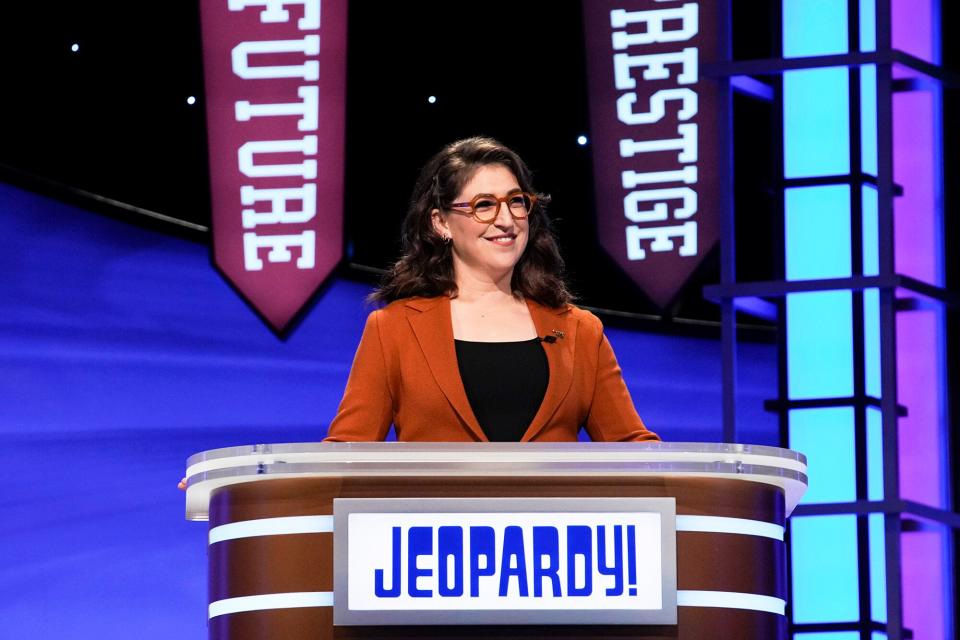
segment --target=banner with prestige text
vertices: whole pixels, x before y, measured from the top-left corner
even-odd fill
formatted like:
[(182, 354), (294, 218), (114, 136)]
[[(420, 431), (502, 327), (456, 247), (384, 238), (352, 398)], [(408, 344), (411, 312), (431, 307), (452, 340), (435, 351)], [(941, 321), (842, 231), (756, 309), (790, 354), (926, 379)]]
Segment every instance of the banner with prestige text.
[(343, 180), (347, 0), (200, 0), (211, 182), (213, 257), (216, 266), (274, 331), (283, 333), (342, 258)]
[(700, 78), (700, 65), (718, 60), (722, 35), (715, 0), (592, 0), (583, 3), (598, 234), (602, 247), (659, 308), (667, 308), (719, 238), (720, 176), (719, 172), (718, 89), (716, 80)]

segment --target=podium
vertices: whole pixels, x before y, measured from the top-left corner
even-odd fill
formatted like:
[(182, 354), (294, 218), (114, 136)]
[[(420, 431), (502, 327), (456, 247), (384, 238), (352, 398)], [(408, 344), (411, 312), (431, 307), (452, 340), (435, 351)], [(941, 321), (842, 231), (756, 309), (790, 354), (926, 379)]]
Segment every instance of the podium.
[[(785, 521), (807, 488), (806, 461), (802, 454), (773, 447), (725, 444), (667, 443), (305, 443), (244, 446), (213, 450), (192, 456), (187, 463), (186, 515), (189, 520), (209, 520), (209, 637), (216, 640), (418, 638), (536, 638), (739, 639), (786, 638), (786, 549), (783, 540)], [(334, 551), (334, 530), (347, 522), (333, 517), (335, 504), (364, 504), (374, 499), (395, 505), (464, 504), (526, 504), (549, 498), (547, 511), (564, 511), (564, 505), (580, 505), (579, 512), (610, 511), (605, 505), (638, 499), (664, 498), (672, 505), (668, 523), (676, 558), (664, 560), (664, 571), (675, 576), (675, 624), (611, 624), (603, 613), (582, 616), (575, 610), (558, 611), (534, 624), (516, 623), (518, 613), (504, 614), (503, 623), (472, 624), (473, 612), (446, 613), (442, 623), (430, 623), (430, 611), (384, 613), (376, 624), (335, 623), (335, 606), (345, 607), (346, 593), (334, 585), (345, 578), (343, 543)]]

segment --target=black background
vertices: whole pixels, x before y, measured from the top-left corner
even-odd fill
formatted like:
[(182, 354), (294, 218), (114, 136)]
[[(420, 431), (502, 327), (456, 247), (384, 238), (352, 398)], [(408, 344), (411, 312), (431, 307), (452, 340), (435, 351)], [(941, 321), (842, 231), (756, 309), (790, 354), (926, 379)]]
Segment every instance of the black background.
[[(339, 275), (371, 282), (397, 257), (399, 227), (418, 168), (446, 142), (472, 135), (492, 135), (516, 149), (534, 170), (538, 189), (553, 194), (553, 209), (572, 287), (582, 305), (608, 311), (604, 319), (650, 330), (717, 334), (718, 307), (702, 299), (702, 286), (719, 281), (718, 249), (712, 250), (671, 309), (655, 308), (597, 245), (594, 224), (591, 154), (575, 140), (589, 133), (581, 4), (578, 0), (489, 0), (479, 3), (426, 0), (400, 3), (353, 0), (349, 3), (344, 262)], [(0, 62), (4, 91), (0, 106), (0, 177), (129, 222), (207, 242), (210, 210), (198, 0), (157, 3), (104, 0), (82, 3), (55, 1), (4, 6), (0, 28)], [(734, 94), (734, 133), (738, 280), (779, 279), (782, 275), (778, 116), (772, 103)], [(779, 0), (733, 3), (733, 55), (740, 60), (780, 56)], [(954, 174), (957, 133), (955, 90), (945, 96), (946, 176)], [(950, 34), (959, 11), (946, 1), (942, 18), (944, 67), (958, 69), (958, 46)], [(747, 338), (773, 339), (773, 324), (742, 316)], [(947, 190), (947, 237), (955, 236), (955, 200)], [(957, 281), (960, 261), (947, 251), (949, 282)], [(188, 225), (157, 221), (151, 211)], [(759, 79), (776, 86), (777, 76)]]
[[(582, 305), (619, 312), (608, 317), (658, 330), (714, 332), (718, 309), (702, 299), (702, 286), (719, 280), (717, 250), (708, 256), (672, 309), (655, 308), (596, 244), (590, 147), (577, 145), (578, 135), (589, 135), (581, 2), (550, 0), (466, 3), (433, 0), (404, 3), (353, 0), (349, 6), (345, 208), (347, 258), (340, 275), (371, 281), (398, 256), (398, 230), (418, 169), (434, 152), (452, 140), (473, 135), (492, 135), (517, 150), (534, 170), (538, 189), (549, 192), (571, 284)], [(146, 3), (106, 0), (88, 3), (53, 2), (5, 9), (0, 47), (5, 89), (0, 120), (0, 166), (6, 179), (72, 200), (96, 211), (207, 242), (207, 233), (155, 220), (134, 207), (202, 226), (209, 226), (210, 212), (198, 4), (193, 2)], [(743, 279), (775, 278), (780, 261), (772, 136), (775, 120), (771, 104), (735, 96), (738, 232), (755, 239), (737, 264)], [(777, 3), (734, 3), (734, 55), (740, 59), (776, 56), (779, 49)], [(87, 194), (108, 198), (120, 204), (93, 200)]]

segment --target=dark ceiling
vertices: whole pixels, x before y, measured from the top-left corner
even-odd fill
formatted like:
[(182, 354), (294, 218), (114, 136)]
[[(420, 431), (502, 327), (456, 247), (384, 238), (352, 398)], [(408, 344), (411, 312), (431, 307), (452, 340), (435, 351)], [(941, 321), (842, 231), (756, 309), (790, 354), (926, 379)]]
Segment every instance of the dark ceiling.
[[(362, 278), (369, 268), (382, 269), (396, 257), (398, 228), (419, 166), (446, 142), (469, 135), (490, 134), (518, 150), (536, 172), (539, 189), (550, 193), (573, 286), (586, 305), (619, 311), (637, 319), (660, 314), (597, 247), (593, 227), (590, 147), (577, 145), (577, 136), (589, 133), (580, 1), (565, 0), (490, 0), (472, 3), (431, 0), (405, 3), (350, 0), (346, 175), (347, 275)], [(96, 2), (9, 3), (0, 24), (0, 58), (5, 86), (0, 116), (0, 177), (86, 205), (96, 211), (205, 242), (209, 204), (198, 0), (158, 3), (103, 0)], [(780, 262), (775, 223), (774, 149), (767, 132), (775, 130), (772, 105), (739, 96), (735, 103), (738, 233), (762, 239), (737, 265), (743, 279), (773, 278)], [(777, 3), (734, 3), (734, 56), (739, 59), (773, 57), (779, 52)], [(704, 284), (718, 281), (716, 255), (705, 264), (666, 319), (712, 324), (719, 314), (699, 293)], [(955, 60), (954, 43), (944, 42), (947, 60)], [(183, 223), (156, 221), (150, 211)]]

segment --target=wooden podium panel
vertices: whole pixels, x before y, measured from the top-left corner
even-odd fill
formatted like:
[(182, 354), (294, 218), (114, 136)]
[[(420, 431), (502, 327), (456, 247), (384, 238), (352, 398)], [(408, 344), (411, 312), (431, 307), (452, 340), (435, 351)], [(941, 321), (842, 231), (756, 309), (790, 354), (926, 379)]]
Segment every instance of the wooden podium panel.
[[(780, 612), (743, 607), (745, 602), (780, 603), (786, 602), (786, 554), (781, 530), (805, 483), (805, 461), (797, 454), (785, 456), (782, 467), (754, 464), (749, 452), (720, 451), (720, 460), (704, 463), (702, 449), (692, 457), (676, 451), (665, 453), (673, 462), (639, 460), (626, 464), (587, 445), (550, 445), (566, 447), (559, 465), (570, 467), (565, 473), (535, 460), (519, 459), (515, 463), (525, 471), (511, 475), (509, 465), (488, 449), (489, 474), (469, 474), (474, 461), (460, 465), (426, 460), (413, 469), (401, 463), (397, 474), (396, 458), (372, 462), (358, 452), (353, 471), (318, 470), (315, 462), (260, 461), (251, 477), (249, 465), (224, 465), (191, 475), (190, 487), (211, 484), (208, 500), (210, 531), (223, 531), (224, 525), (302, 516), (331, 516), (336, 498), (518, 498), (671, 497), (676, 500), (678, 620), (677, 626), (583, 625), (538, 625), (333, 627), (333, 606), (318, 604), (289, 608), (263, 608), (224, 613), (213, 608), (243, 602), (245, 597), (269, 594), (320, 594), (333, 592), (333, 533), (329, 531), (275, 535), (249, 535), (212, 542), (209, 548), (210, 634), (211, 640), (419, 638), (622, 638), (652, 639), (669, 638), (786, 638), (786, 617)], [(761, 533), (699, 530), (706, 523), (755, 523)], [(723, 606), (723, 595), (731, 594), (740, 600)], [(582, 461), (569, 447), (586, 447)], [(470, 445), (457, 445), (464, 455), (471, 457)], [(780, 528), (780, 537), (762, 532), (765, 525), (767, 530)], [(266, 470), (284, 465), (283, 474)], [(322, 456), (327, 445), (314, 445)], [(643, 445), (629, 444), (637, 454)], [(381, 452), (389, 450), (389, 445), (377, 444)], [(600, 456), (600, 466), (590, 463)]]

